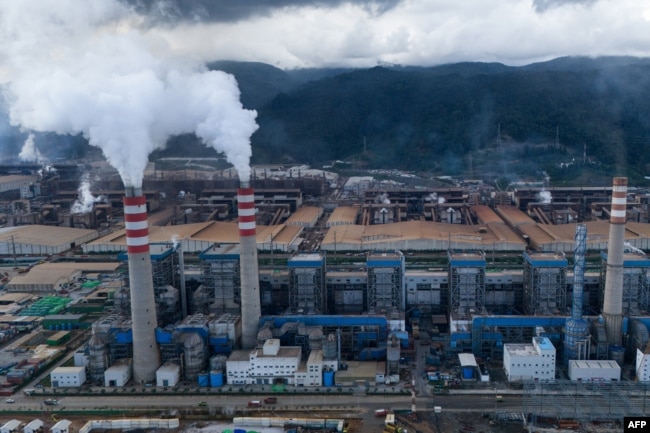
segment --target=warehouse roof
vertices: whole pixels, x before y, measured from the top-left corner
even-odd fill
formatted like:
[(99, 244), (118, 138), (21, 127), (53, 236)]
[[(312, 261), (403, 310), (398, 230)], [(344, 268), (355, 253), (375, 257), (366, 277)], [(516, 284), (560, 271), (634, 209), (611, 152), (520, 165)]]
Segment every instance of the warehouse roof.
[[(149, 237), (150, 243), (160, 243), (171, 242), (172, 237), (177, 238), (182, 242), (186, 240), (207, 243), (239, 243), (239, 228), (237, 222), (230, 222), (208, 221), (208, 222), (158, 227), (160, 226), (149, 226)], [(271, 241), (278, 244), (292, 242), (304, 228), (297, 226), (288, 226), (284, 225), (268, 226), (256, 225), (256, 238), (258, 243), (267, 243)], [(121, 250), (126, 250), (126, 230), (122, 229), (89, 243), (86, 248), (90, 251), (100, 249), (104, 245), (110, 250), (116, 251)], [(196, 251), (184, 244), (185, 252), (200, 252), (209, 246), (205, 245)]]
[(332, 226), (348, 224), (354, 224), (356, 220), (360, 207), (358, 206), (340, 206), (334, 209), (334, 210), (328, 219), (327, 226)]
[(58, 246), (64, 244), (74, 244), (78, 245), (89, 240), (97, 238), (97, 231), (95, 230), (43, 225), (23, 225), (25, 226), (6, 227), (0, 228), (0, 243), (21, 244), (27, 244), (53, 246)]
[(387, 240), (395, 241), (425, 239), (447, 241), (457, 245), (464, 243), (480, 246), (492, 245), (496, 242), (509, 242), (524, 247), (524, 241), (507, 227), (499, 223), (489, 224), (485, 226), (470, 226), (455, 224), (449, 224), (426, 221), (409, 221), (396, 223), (365, 226), (357, 225), (348, 225), (329, 228), (321, 245), (334, 245), (335, 241), (340, 244), (349, 243), (357, 243), (369, 247)]
[(512, 227), (516, 227), (522, 224), (533, 224), (536, 222), (526, 214), (514, 206), (505, 206), (497, 206), (496, 212), (506, 223)]
[(321, 208), (313, 206), (303, 206), (298, 209), (287, 219), (285, 223), (289, 225), (291, 224), (310, 225), (314, 223), (319, 217), (322, 212)]

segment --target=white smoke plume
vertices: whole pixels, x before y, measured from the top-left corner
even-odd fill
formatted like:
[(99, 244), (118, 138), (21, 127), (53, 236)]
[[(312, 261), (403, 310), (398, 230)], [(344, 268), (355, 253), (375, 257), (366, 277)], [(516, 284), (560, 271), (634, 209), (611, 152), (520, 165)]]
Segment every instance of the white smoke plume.
[(631, 243), (625, 242), (624, 245), (625, 250), (630, 251), (637, 254), (644, 256), (645, 256), (645, 252), (642, 250), (632, 245)]
[(439, 198), (438, 196), (438, 200), (437, 203), (440, 204), (444, 204), (446, 202), (445, 198), (440, 196)]
[(543, 204), (550, 204), (552, 201), (552, 196), (551, 192), (544, 189), (542, 189), (536, 196), (538, 201)]
[(47, 159), (43, 156), (36, 146), (34, 134), (30, 133), (25, 141), (21, 150), (19, 154), (19, 159), (23, 161), (40, 163), (44, 163)]
[(74, 214), (84, 214), (92, 211), (93, 204), (98, 202), (102, 202), (106, 200), (106, 198), (102, 196), (94, 196), (91, 192), (91, 186), (90, 182), (87, 178), (83, 178), (81, 183), (78, 189), (78, 198), (72, 206), (70, 211)]
[(437, 198), (438, 199), (437, 193), (433, 192), (424, 198), (425, 201), (430, 202), (437, 202)]
[(176, 250), (178, 247), (180, 243), (180, 236), (177, 234), (173, 234), (171, 238), (172, 245), (174, 250)]
[(141, 187), (144, 170), (151, 152), (166, 145), (169, 136), (194, 132), (203, 142), (224, 154), (244, 181), (250, 178), (251, 136), (257, 128), (255, 111), (244, 110), (239, 99), (240, 93), (234, 77), (219, 71), (208, 71), (203, 64), (173, 54), (167, 44), (152, 31), (139, 30), (145, 20), (119, 0), (54, 0), (24, 1), (0, 0), (0, 56), (2, 63), (0, 70), (0, 84), (4, 84), (4, 95), (8, 105), (11, 124), (32, 131), (51, 131), (60, 134), (83, 134), (91, 145), (101, 148), (108, 162), (119, 171), (125, 186)]
[(375, 202), (377, 203), (386, 204), (390, 204), (391, 202), (389, 198), (388, 199), (388, 194), (384, 192), (385, 193), (378, 194), (375, 198)]

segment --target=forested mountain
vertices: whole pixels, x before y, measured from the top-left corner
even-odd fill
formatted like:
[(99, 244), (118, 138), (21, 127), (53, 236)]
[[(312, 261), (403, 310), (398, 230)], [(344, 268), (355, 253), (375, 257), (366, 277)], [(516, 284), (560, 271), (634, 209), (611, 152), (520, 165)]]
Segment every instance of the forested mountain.
[[(553, 170), (561, 162), (590, 163), (614, 174), (641, 175), (650, 171), (650, 60), (629, 57), (591, 58), (569, 57), (521, 67), (511, 67), (496, 63), (459, 63), (428, 68), (412, 67), (378, 67), (362, 70), (283, 71), (268, 65), (225, 62), (210, 65), (231, 73), (238, 79), (245, 107), (257, 109), (260, 128), (252, 138), (255, 162), (304, 162), (316, 165), (334, 160), (352, 159), (369, 167), (385, 167), (443, 172), (447, 174), (465, 173), (506, 175), (508, 171)], [(514, 165), (504, 168), (505, 160)]]

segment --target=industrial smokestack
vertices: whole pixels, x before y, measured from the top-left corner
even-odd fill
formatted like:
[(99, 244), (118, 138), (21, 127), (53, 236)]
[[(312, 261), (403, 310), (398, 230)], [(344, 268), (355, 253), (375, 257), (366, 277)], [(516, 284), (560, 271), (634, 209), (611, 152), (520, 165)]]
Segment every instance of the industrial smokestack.
[(241, 181), (238, 191), (238, 209), (240, 244), (240, 269), (241, 291), (242, 339), (242, 349), (251, 349), (256, 347), (259, 322), (261, 315), (258, 262), (256, 240), (255, 206), (253, 189), (249, 187), (249, 182)]
[(622, 311), (624, 247), (624, 239), (626, 216), (627, 178), (621, 177), (615, 177), (613, 183), (610, 223), (607, 257), (605, 291), (604, 296), (603, 313), (607, 337), (609, 345), (622, 345)]
[(142, 383), (154, 381), (156, 377), (156, 371), (160, 365), (160, 353), (156, 342), (155, 331), (157, 323), (149, 243), (146, 204), (141, 188), (127, 187), (123, 201), (127, 243), (128, 261), (130, 284), (131, 312), (133, 343), (133, 375), (135, 383)]

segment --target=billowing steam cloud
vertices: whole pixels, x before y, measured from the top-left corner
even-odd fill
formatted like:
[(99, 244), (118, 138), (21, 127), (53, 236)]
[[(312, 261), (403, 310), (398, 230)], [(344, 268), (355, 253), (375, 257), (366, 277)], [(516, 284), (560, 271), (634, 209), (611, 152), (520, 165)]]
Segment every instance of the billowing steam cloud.
[(94, 196), (91, 192), (91, 185), (89, 179), (85, 176), (78, 189), (78, 197), (74, 204), (73, 204), (71, 208), (71, 212), (75, 214), (83, 214), (92, 211), (93, 205), (95, 203), (105, 201), (105, 197), (101, 196)]
[(255, 111), (244, 110), (239, 100), (239, 89), (233, 76), (217, 71), (211, 71), (190, 59), (175, 57), (163, 42), (136, 30), (142, 19), (130, 7), (116, 0), (42, 0), (38, 2), (0, 0), (0, 57), (4, 60), (0, 70), (0, 81), (4, 81), (4, 95), (9, 106), (10, 122), (26, 130), (55, 132), (59, 134), (83, 134), (91, 145), (101, 148), (108, 162), (118, 170), (125, 185), (141, 187), (144, 170), (151, 152), (164, 146), (169, 136), (193, 132), (208, 145), (225, 154), (230, 163), (234, 165), (241, 179), (249, 180), (250, 137), (257, 128)]
[(544, 189), (542, 189), (537, 195), (536, 197), (539, 202), (543, 204), (550, 204), (552, 201), (552, 196), (551, 192)]
[(29, 134), (23, 145), (23, 146), (19, 154), (19, 159), (23, 161), (30, 162), (43, 163), (47, 160), (40, 152), (36, 146), (34, 134)]

